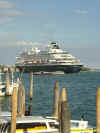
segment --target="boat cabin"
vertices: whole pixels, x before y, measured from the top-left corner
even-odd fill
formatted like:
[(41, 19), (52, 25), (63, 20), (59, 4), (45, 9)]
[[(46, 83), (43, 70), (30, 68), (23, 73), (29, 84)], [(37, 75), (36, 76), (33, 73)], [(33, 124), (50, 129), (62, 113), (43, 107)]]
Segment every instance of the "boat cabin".
[[(54, 117), (50, 117), (34, 116), (25, 116), (21, 117), (17, 117), (16, 126), (16, 133), (42, 133), (40, 132), (44, 133), (44, 132), (46, 133), (51, 132), (49, 133), (55, 132), (55, 133), (59, 131), (59, 123)], [(71, 133), (96, 133), (96, 128), (94, 128), (88, 125), (88, 121), (82, 120), (70, 120), (70, 125)], [(11, 121), (11, 113), (9, 112), (0, 112), (0, 133), (10, 133)]]
[[(44, 117), (38, 116), (24, 116), (21, 118), (18, 117), (16, 123), (16, 133), (27, 133), (25, 132), (29, 133), (33, 133), (48, 132), (54, 132), (58, 131), (58, 123), (57, 121), (52, 119), (48, 119)], [(11, 121), (11, 117), (0, 117), (0, 132), (3, 133), (10, 133)]]

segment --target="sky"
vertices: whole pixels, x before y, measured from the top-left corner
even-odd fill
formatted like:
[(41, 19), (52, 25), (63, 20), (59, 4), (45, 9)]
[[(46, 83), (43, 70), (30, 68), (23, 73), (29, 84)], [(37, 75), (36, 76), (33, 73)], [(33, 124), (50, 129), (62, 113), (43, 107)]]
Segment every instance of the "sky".
[(53, 41), (58, 41), (56, 42), (60, 43), (61, 48), (65, 50), (70, 52), (73, 56), (77, 57), (84, 64), (93, 67), (100, 67), (100, 53), (99, 55), (100, 46), (100, 0), (0, 0), (0, 64), (6, 64), (11, 65), (15, 64), (16, 60), (16, 56), (22, 51), (31, 47), (38, 47), (43, 48)]

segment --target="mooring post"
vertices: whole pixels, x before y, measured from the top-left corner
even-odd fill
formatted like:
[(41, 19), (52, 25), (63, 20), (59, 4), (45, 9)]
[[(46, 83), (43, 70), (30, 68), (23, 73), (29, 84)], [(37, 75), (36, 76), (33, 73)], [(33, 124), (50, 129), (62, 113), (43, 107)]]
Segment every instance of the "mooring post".
[(67, 88), (62, 88), (61, 97), (59, 101), (58, 108), (58, 113), (59, 121), (61, 118), (61, 103), (62, 101), (66, 101), (67, 100), (66, 89)]
[(58, 120), (58, 108), (59, 100), (59, 96), (60, 90), (58, 81), (56, 81), (54, 88), (54, 96), (53, 100), (54, 98), (53, 102), (54, 100), (53, 113), (53, 117), (57, 118)]
[(32, 100), (33, 92), (33, 72), (30, 72), (30, 100)]
[(12, 102), (12, 106), (11, 119), (11, 133), (16, 133), (16, 122), (17, 108), (17, 91), (15, 86), (13, 89)]
[(25, 115), (28, 116), (31, 114), (32, 101), (31, 99), (27, 109), (25, 111)]
[(62, 88), (61, 101), (67, 101), (66, 88)]
[(10, 74), (8, 69), (6, 72), (6, 95), (10, 94), (9, 93), (10, 80)]
[(18, 96), (17, 94), (18, 98), (18, 107), (17, 112), (19, 117), (22, 117), (25, 113), (25, 89), (23, 85), (21, 84), (23, 83), (20, 83), (18, 89)]
[(2, 69), (0, 69), (0, 85), (2, 85), (2, 75), (1, 72), (2, 74)]
[(62, 91), (61, 106), (60, 104), (61, 108), (60, 111), (61, 109), (60, 118), (60, 133), (70, 133), (70, 116), (69, 105), (67, 99), (66, 92), (66, 88), (63, 88)]
[(11, 77), (12, 85), (14, 80), (14, 75), (15, 69), (12, 65), (12, 67), (10, 67)]
[[(0, 69), (0, 85), (2, 85), (2, 75), (1, 72), (2, 74), (2, 69)], [(0, 103), (0, 113), (2, 111), (2, 107)]]
[(100, 133), (100, 86), (97, 90), (96, 97), (96, 125), (97, 133)]
[(61, 133), (70, 133), (70, 119), (69, 110), (69, 106), (67, 101), (62, 101), (61, 104)]
[(60, 101), (59, 99), (58, 110), (58, 114), (60, 120), (61, 114), (61, 103), (62, 101), (66, 101), (67, 100), (66, 89), (67, 88), (62, 88), (61, 97)]

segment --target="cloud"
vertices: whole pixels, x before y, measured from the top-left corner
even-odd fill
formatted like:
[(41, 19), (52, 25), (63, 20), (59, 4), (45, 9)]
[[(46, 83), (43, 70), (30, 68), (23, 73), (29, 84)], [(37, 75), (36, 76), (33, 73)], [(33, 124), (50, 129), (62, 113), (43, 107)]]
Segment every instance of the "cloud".
[(21, 48), (25, 47), (24, 48), (36, 47), (41, 49), (45, 49), (43, 48), (47, 47), (48, 44), (44, 42), (40, 43), (41, 42), (33, 42), (29, 41), (31, 42), (25, 41), (20, 41), (16, 42), (8, 42), (5, 44), (0, 45), (0, 47), (10, 47)]
[(74, 10), (73, 13), (78, 14), (88, 14), (88, 10), (83, 10), (77, 9), (79, 10)]
[(17, 42), (13, 45), (18, 46), (40, 46), (44, 44), (37, 42), (30, 42), (20, 41), (22, 42)]
[(1, 1), (0, 4), (0, 23), (6, 23), (10, 22), (14, 20), (14, 17), (25, 16), (25, 14), (21, 11), (15, 9), (14, 5), (10, 2), (5, 1)]
[(0, 14), (1, 17), (13, 17), (20, 16), (24, 16), (24, 13), (19, 11), (13, 10), (3, 10), (5, 11), (1, 11)]
[(7, 1), (0, 1), (0, 9), (6, 9), (13, 8), (13, 5)]
[[(15, 21), (14, 20), (14, 18), (18, 17), (22, 17), (26, 16), (31, 17), (40, 17), (44, 15), (45, 14), (37, 13), (30, 13), (24, 12), (20, 10), (16, 9), (15, 5), (13, 4), (13, 0), (12, 2), (8, 1), (0, 1), (0, 23), (7, 23)], [(47, 26), (48, 28), (48, 25)]]
[(0, 45), (0, 47), (19, 47), (23, 46), (21, 47), (25, 46), (26, 47), (27, 46), (28, 47), (32, 46), (30, 47), (40, 47), (44, 44), (37, 42), (30, 42), (20, 41), (22, 42), (18, 41), (20, 42), (9, 42), (5, 43), (5, 42)]
[[(12, 41), (13, 42), (8, 41), (10, 42), (2, 42), (4, 43), (0, 44), (0, 47), (25, 47), (23, 46), (27, 47), (31, 47), (29, 46), (34, 47), (41, 47), (45, 45), (46, 44), (38, 42), (34, 42), (20, 41), (16, 42)], [(8, 33), (3, 33), (6, 34)]]
[(5, 17), (7, 18), (0, 18), (0, 23), (12, 22), (10, 21), (12, 21), (12, 18), (11, 18)]

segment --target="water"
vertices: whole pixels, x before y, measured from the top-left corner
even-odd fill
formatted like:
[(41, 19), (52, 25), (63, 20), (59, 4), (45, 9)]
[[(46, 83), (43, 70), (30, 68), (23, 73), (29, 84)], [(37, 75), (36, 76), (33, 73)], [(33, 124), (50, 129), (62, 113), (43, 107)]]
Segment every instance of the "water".
[[(58, 80), (60, 88), (60, 92), (62, 88), (66, 88), (67, 90), (67, 96), (70, 108), (71, 118), (72, 119), (80, 120), (82, 114), (85, 114), (85, 118), (87, 118), (89, 122), (89, 124), (95, 126), (96, 124), (96, 95), (97, 87), (99, 87), (100, 85), (100, 72), (80, 72), (82, 73), (74, 74), (55, 75), (34, 75), (34, 87), (32, 103), (32, 109), (31, 111), (32, 115), (52, 115), (53, 99), (53, 90), (56, 80)], [(26, 109), (29, 104), (29, 74), (23, 74), (22, 79), (23, 79), (22, 81), (26, 89)], [(11, 97), (0, 97), (0, 105), (2, 106), (2, 110), (8, 111), (6, 110), (11, 110)]]

